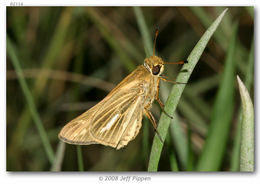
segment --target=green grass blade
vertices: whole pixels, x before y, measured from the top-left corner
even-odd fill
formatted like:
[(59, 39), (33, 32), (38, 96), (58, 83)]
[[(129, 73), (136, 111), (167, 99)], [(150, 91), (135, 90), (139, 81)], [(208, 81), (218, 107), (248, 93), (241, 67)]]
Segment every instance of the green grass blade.
[(145, 166), (148, 162), (149, 152), (150, 148), (149, 137), (149, 126), (150, 126), (147, 119), (143, 119), (143, 127), (142, 131), (143, 129), (142, 144), (142, 151), (143, 159), (145, 163)]
[[(175, 155), (175, 151), (174, 153), (173, 149), (168, 148), (167, 151), (168, 151), (169, 161), (170, 163), (171, 171), (177, 171), (175, 172), (179, 171), (179, 169), (177, 159)], [(168, 147), (171, 147), (170, 143), (171, 143), (170, 135), (168, 134), (165, 141)]]
[(175, 154), (172, 152), (170, 152), (169, 156), (170, 162), (171, 170), (175, 172), (179, 171), (178, 165), (176, 159)]
[[(152, 55), (153, 55), (153, 49), (151, 37), (147, 27), (146, 22), (143, 15), (142, 11), (140, 7), (134, 7), (134, 12), (136, 16), (137, 21), (143, 40), (145, 50), (147, 58), (148, 57)], [(185, 147), (185, 145), (180, 145), (180, 143), (184, 143), (185, 139), (183, 139), (184, 136), (182, 135), (180, 127), (175, 118), (174, 124), (172, 125), (174, 129), (172, 136), (175, 138), (177, 149), (178, 147), (177, 151), (180, 151), (179, 154), (180, 157), (183, 165), (186, 166), (185, 163), (185, 148), (183, 151), (183, 147)], [(170, 151), (170, 159), (171, 167), (173, 171), (178, 171), (178, 169), (177, 160), (175, 155), (174, 152)], [(143, 130), (145, 135), (146, 131), (148, 134), (148, 129), (147, 125), (144, 126), (146, 126)], [(146, 147), (144, 144), (144, 149), (148, 148), (147, 144), (146, 143)], [(181, 132), (177, 134), (175, 131)], [(163, 90), (166, 87), (162, 87)], [(147, 138), (144, 138), (144, 140), (147, 140)], [(149, 142), (147, 141), (144, 142), (147, 143)]]
[(131, 71), (135, 69), (135, 65), (124, 50), (120, 44), (115, 38), (109, 29), (104, 23), (104, 22), (98, 13), (92, 8), (86, 8), (86, 13), (96, 26), (100, 32), (101, 34), (110, 46), (115, 52), (119, 57), (121, 61), (128, 70)]
[(64, 156), (64, 154), (66, 146), (64, 142), (60, 141), (59, 142), (55, 158), (54, 162), (52, 166), (51, 171), (61, 171), (62, 164)]
[[(238, 122), (236, 130), (236, 133), (234, 141), (233, 149), (231, 157), (231, 163), (230, 170), (233, 171), (239, 171), (240, 159), (240, 148), (241, 142), (242, 118), (242, 110), (240, 107), (238, 117)], [(254, 74), (254, 42), (252, 42), (250, 52), (248, 61), (246, 77), (245, 78), (245, 85), (248, 90), (250, 90), (251, 87), (253, 82)]]
[(190, 90), (188, 91), (186, 92), (192, 92), (192, 94), (198, 94), (196, 95), (202, 94), (207, 91), (215, 87), (217, 87), (220, 79), (220, 77), (217, 73), (217, 75), (213, 75), (207, 78), (205, 78), (196, 82), (194, 82), (190, 85), (187, 85), (186, 89)]
[[(181, 71), (185, 71), (184, 72), (179, 74), (176, 80), (178, 82), (188, 82), (188, 80), (199, 59), (203, 52), (208, 42), (220, 23), (227, 10), (226, 8), (220, 15), (213, 23), (204, 34), (199, 41), (190, 54), (188, 58), (189, 63), (184, 65)], [(182, 84), (176, 84), (172, 89), (165, 105), (165, 111), (168, 113), (174, 113), (175, 110), (180, 99), (182, 93), (186, 85)], [(157, 171), (163, 145), (160, 140), (157, 134), (156, 134), (154, 138), (148, 167), (148, 171)], [(158, 130), (161, 135), (161, 136), (164, 140), (168, 131), (169, 126), (170, 122), (170, 118), (163, 113), (160, 118), (158, 126)]]
[(245, 81), (245, 85), (249, 91), (251, 86), (252, 86), (254, 78), (254, 41), (252, 41), (250, 52), (248, 62), (247, 73), (246, 73), (247, 75)]
[(192, 93), (188, 92), (190, 93), (186, 93), (188, 99), (188, 103), (194, 107), (194, 111), (196, 109), (197, 111), (201, 113), (201, 117), (206, 118), (210, 118), (211, 112), (211, 108), (209, 104), (199, 95), (196, 96), (196, 99), (193, 98), (195, 97)]
[[(209, 15), (204, 9), (203, 7), (190, 7), (191, 11), (196, 15), (201, 22), (205, 28), (212, 22), (212, 18)], [(222, 31), (221, 29), (222, 28), (218, 29), (219, 30), (215, 32), (213, 37), (218, 41), (219, 41), (219, 43), (225, 50), (227, 47), (226, 36)]]
[[(175, 150), (171, 149), (170, 150), (170, 156), (169, 154), (170, 159), (171, 167), (173, 171), (177, 171), (177, 168), (183, 169), (187, 168), (186, 167), (187, 160), (186, 159), (187, 155), (186, 154), (186, 149), (188, 149), (187, 143), (186, 136), (185, 132), (182, 129), (182, 127), (177, 113), (174, 113), (173, 118), (173, 119), (170, 124), (170, 129), (169, 133), (172, 140), (172, 142), (174, 145)], [(167, 92), (169, 92), (170, 88), (170, 84), (161, 84), (160, 86), (160, 90), (162, 90), (160, 94), (162, 102), (166, 102), (168, 96)], [(175, 163), (177, 163), (176, 155), (179, 158), (180, 162), (179, 166)]]
[(235, 68), (235, 60), (234, 58), (236, 45), (237, 29), (237, 24), (235, 24), (232, 32), (232, 36), (230, 44), (225, 62), (225, 65), (221, 83), (218, 91), (213, 109), (212, 119), (210, 125), (206, 141), (199, 159), (197, 166), (197, 171), (215, 171), (219, 170), (223, 157), (226, 148), (226, 144), (228, 139), (229, 131), (231, 124), (232, 117), (234, 104), (234, 92), (235, 86), (234, 88)]
[(186, 171), (194, 171), (194, 154), (192, 146), (192, 133), (190, 125), (188, 123), (188, 135), (187, 133), (188, 139), (188, 155), (187, 166)]
[(79, 171), (84, 171), (84, 167), (82, 154), (82, 150), (80, 145), (78, 145), (76, 146), (77, 150), (77, 154), (78, 164)]
[[(170, 132), (171, 136), (173, 139), (174, 145), (176, 148), (176, 153), (177, 153), (180, 160), (180, 162), (183, 168), (186, 169), (187, 165), (188, 157), (188, 144), (186, 134), (185, 136), (183, 129), (182, 131), (181, 125), (179, 121), (179, 119), (176, 113), (173, 116), (173, 120), (170, 125)], [(172, 163), (172, 160), (171, 161)]]
[(248, 12), (252, 18), (253, 20), (254, 18), (254, 7), (252, 6), (247, 6), (246, 8)]
[[(53, 68), (57, 59), (60, 54), (61, 49), (67, 37), (66, 38), (71, 18), (71, 8), (66, 8), (62, 13), (59, 20), (58, 25), (53, 35), (50, 43), (41, 63), (42, 64), (41, 68), (49, 68), (47, 69)], [(24, 109), (21, 113), (19, 118), (18, 119), (18, 123), (15, 130), (16, 131), (14, 135), (12, 136), (11, 140), (10, 149), (13, 149), (18, 150), (19, 148), (16, 144), (22, 142), (26, 132), (28, 129), (31, 123), (31, 118), (30, 109), (26, 104)], [(48, 78), (43, 78), (41, 73), (40, 75), (39, 73), (39, 77), (35, 79), (35, 81), (33, 84), (32, 90), (32, 94), (34, 98), (34, 102), (37, 104), (39, 100), (39, 99), (42, 95), (43, 90), (45, 89), (48, 84)], [(18, 152), (16, 151), (16, 153), (20, 153)]]
[[(59, 53), (63, 47), (68, 35), (69, 31), (69, 26), (71, 22), (71, 20), (72, 8), (66, 8), (63, 12), (61, 16), (56, 30), (51, 41), (48, 49), (45, 56), (44, 57), (42, 63), (42, 68), (47, 68), (45, 69), (53, 68), (56, 64), (58, 56), (62, 54), (60, 53)], [(38, 98), (39, 96), (47, 85), (48, 83), (48, 78), (37, 78), (34, 85), (34, 96)], [(41, 75), (38, 76), (41, 77)]]
[(37, 111), (32, 95), (26, 82), (23, 75), (19, 60), (18, 59), (14, 48), (8, 36), (7, 38), (7, 53), (10, 58), (12, 62), (18, 77), (18, 80), (23, 92), (26, 99), (30, 112), (35, 124), (40, 136), (45, 150), (47, 155), (47, 157), (50, 163), (53, 163), (54, 161), (55, 156), (45, 130), (42, 123), (38, 112)]
[(152, 56), (153, 54), (153, 47), (150, 34), (147, 27), (143, 14), (140, 7), (133, 7), (134, 11), (137, 21), (139, 28), (141, 32), (145, 48), (146, 57)]
[[(133, 7), (136, 18), (138, 25), (139, 29), (141, 33), (144, 45), (145, 53), (146, 53), (146, 57), (148, 57), (152, 55), (152, 43), (150, 35), (150, 33), (148, 30), (142, 11), (140, 7)], [(144, 160), (147, 164), (148, 161), (149, 153), (149, 133), (148, 120), (145, 120), (143, 126), (143, 150)]]
[(207, 128), (206, 121), (201, 116), (198, 111), (195, 110), (187, 100), (184, 96), (183, 97), (179, 102), (179, 104), (178, 109), (184, 114), (187, 119), (187, 120), (191, 122), (193, 126), (192, 127), (201, 134), (204, 135), (206, 135), (208, 126)]
[(243, 171), (250, 172), (254, 171), (254, 108), (249, 94), (247, 89), (243, 83), (237, 75), (237, 80), (239, 85), (239, 89), (242, 102), (242, 108), (243, 112), (242, 117), (242, 130), (240, 156), (240, 171)]
[[(193, 105), (192, 107), (194, 110), (197, 109), (197, 111), (201, 113), (201, 116), (204, 116), (205, 119), (209, 119), (211, 115), (211, 111), (212, 111), (210, 104), (205, 101), (201, 95), (206, 92), (210, 90), (215, 87), (217, 87), (219, 82), (220, 76), (218, 75), (214, 75), (200, 80), (199, 80), (196, 82), (186, 86), (185, 96), (187, 96), (189, 105), (190, 104)], [(194, 96), (196, 96), (196, 99), (194, 99)]]
[[(229, 26), (229, 28), (225, 27), (225, 29), (222, 27), (217, 30), (213, 37), (220, 46), (225, 50), (227, 49), (229, 44), (227, 41), (229, 35), (227, 31), (231, 29), (232, 28), (230, 23), (232, 18), (228, 15), (226, 16), (226, 20), (228, 20), (226, 24), (223, 23), (222, 26), (227, 25)], [(247, 52), (243, 45), (239, 42), (237, 42), (237, 50), (238, 50), (235, 57), (236, 57), (237, 62), (236, 60), (237, 67), (244, 75), (245, 73), (246, 65), (243, 60)], [(190, 8), (193, 12), (199, 19), (205, 28), (207, 28), (210, 23), (211, 18), (210, 14), (205, 11), (205, 8), (199, 7), (190, 7)]]

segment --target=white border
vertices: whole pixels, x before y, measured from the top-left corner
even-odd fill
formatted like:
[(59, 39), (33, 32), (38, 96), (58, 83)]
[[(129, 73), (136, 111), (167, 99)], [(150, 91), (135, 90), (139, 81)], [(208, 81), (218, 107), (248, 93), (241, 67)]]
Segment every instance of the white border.
[[(102, 176), (111, 175), (132, 175), (151, 176), (152, 181), (139, 183), (129, 182), (124, 184), (145, 185), (158, 184), (165, 185), (188, 185), (192, 186), (197, 185), (237, 185), (254, 185), (259, 184), (259, 175), (258, 170), (259, 166), (258, 157), (256, 157), (256, 172), (252, 174), (232, 173), (159, 173), (161, 174), (141, 173), (136, 172), (134, 173), (89, 173), (87, 172), (82, 174), (76, 173), (7, 173), (6, 170), (6, 119), (6, 6), (9, 6), (11, 2), (23, 2), (23, 6), (142, 6), (221, 6), (255, 6), (256, 9), (255, 22), (256, 27), (255, 32), (255, 43), (256, 47), (255, 54), (255, 62), (257, 63), (258, 55), (257, 57), (258, 49), (257, 45), (259, 37), (257, 35), (257, 31), (259, 30), (258, 15), (259, 1), (255, 0), (213, 0), (209, 1), (187, 0), (175, 0), (171, 1), (167, 0), (147, 0), (143, 1), (137, 0), (128, 1), (118, 0), (81, 1), (63, 0), (50, 0), (40, 1), (30, 0), (14, 1), (6, 0), (5, 2), (1, 2), (0, 7), (1, 22), (0, 27), (0, 47), (1, 55), (0, 72), (1, 76), (0, 81), (0, 86), (2, 91), (0, 96), (1, 106), (0, 105), (1, 126), (0, 130), (1, 142), (0, 164), (1, 170), (1, 185), (38, 185), (70, 185), (94, 185), (98, 184), (115, 185), (122, 185), (122, 182), (100, 182), (98, 178), (101, 174)], [(255, 94), (257, 96), (259, 78), (258, 74), (259, 70), (255, 70), (256, 76), (255, 82), (257, 82)], [(256, 140), (256, 149), (259, 149), (259, 142)], [(256, 96), (255, 102), (256, 106), (259, 104)], [(256, 109), (256, 118), (258, 115), (258, 109)], [(256, 135), (258, 135), (260, 131), (256, 131)], [(258, 124), (256, 119), (256, 126)]]

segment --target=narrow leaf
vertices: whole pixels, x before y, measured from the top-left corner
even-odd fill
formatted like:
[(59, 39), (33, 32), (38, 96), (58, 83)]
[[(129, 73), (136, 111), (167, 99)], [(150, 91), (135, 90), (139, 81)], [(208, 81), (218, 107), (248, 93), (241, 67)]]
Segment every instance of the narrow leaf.
[(84, 167), (82, 153), (82, 147), (79, 145), (76, 146), (77, 150), (77, 154), (78, 164), (79, 171), (84, 171)]
[(242, 102), (242, 130), (240, 156), (240, 171), (244, 171), (249, 172), (254, 171), (254, 108), (247, 89), (243, 83), (237, 75), (237, 80), (239, 85), (239, 89)]
[(51, 171), (61, 171), (62, 164), (64, 156), (64, 152), (66, 147), (65, 143), (61, 141), (60, 140), (58, 146), (54, 161), (52, 166)]
[(146, 56), (148, 57), (151, 56), (153, 51), (152, 50), (152, 43), (150, 34), (149, 34), (147, 26), (142, 12), (140, 7), (134, 7), (134, 12), (136, 16), (138, 25), (140, 29), (142, 36), (145, 47)]
[(226, 148), (232, 117), (234, 105), (234, 89), (235, 71), (234, 73), (235, 65), (235, 59), (234, 61), (236, 43), (237, 31), (237, 23), (235, 25), (232, 32), (232, 36), (230, 44), (225, 62), (224, 71), (222, 76), (222, 80), (216, 97), (212, 115), (212, 119), (210, 124), (208, 133), (207, 138), (198, 162), (197, 169), (199, 171), (216, 171), (220, 168)]
[(47, 157), (50, 163), (53, 163), (54, 159), (55, 156), (45, 130), (43, 126), (43, 124), (41, 120), (35, 104), (33, 98), (32, 94), (24, 78), (24, 76), (21, 68), (20, 63), (16, 54), (15, 49), (8, 36), (7, 38), (7, 53), (10, 58), (12, 62), (18, 77), (18, 80), (21, 87), (27, 103), (30, 112), (35, 124), (38, 131), (43, 144), (44, 150), (46, 151)]
[[(208, 42), (220, 23), (227, 9), (221, 13), (221, 14), (213, 23), (204, 34), (190, 54), (188, 58), (189, 63), (184, 65), (183, 66), (182, 70), (180, 70), (184, 72), (179, 74), (176, 81), (179, 82), (188, 82), (188, 80), (199, 59), (203, 52)], [(175, 110), (180, 99), (182, 93), (186, 85), (182, 84), (176, 84), (172, 89), (165, 105), (165, 111), (168, 113), (174, 113)], [(157, 171), (163, 145), (157, 135), (155, 135), (153, 142), (148, 168), (148, 171)], [(163, 140), (166, 138), (166, 134), (167, 134), (170, 122), (170, 118), (163, 113), (159, 121), (158, 128), (159, 133), (160, 133)]]
[[(235, 135), (233, 147), (231, 157), (231, 163), (230, 170), (233, 171), (239, 171), (240, 161), (240, 153), (242, 126), (242, 108), (240, 107), (239, 109), (238, 120), (236, 128), (236, 135)], [(251, 87), (253, 82), (254, 74), (254, 41), (252, 41), (249, 57), (247, 65), (247, 72), (245, 78), (245, 85), (249, 91)]]

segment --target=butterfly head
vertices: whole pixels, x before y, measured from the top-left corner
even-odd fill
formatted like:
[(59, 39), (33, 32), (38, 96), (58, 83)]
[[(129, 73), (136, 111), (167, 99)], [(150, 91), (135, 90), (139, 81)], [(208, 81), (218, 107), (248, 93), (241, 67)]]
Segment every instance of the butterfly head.
[(159, 57), (154, 55), (150, 57), (145, 59), (144, 61), (144, 65), (149, 72), (153, 75), (158, 76), (164, 71), (164, 61)]

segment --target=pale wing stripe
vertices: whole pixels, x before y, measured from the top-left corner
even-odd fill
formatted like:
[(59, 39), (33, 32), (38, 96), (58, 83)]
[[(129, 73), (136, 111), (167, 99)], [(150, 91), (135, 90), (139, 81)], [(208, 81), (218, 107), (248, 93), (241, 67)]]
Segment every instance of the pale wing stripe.
[[(130, 100), (126, 98), (122, 99), (123, 100), (119, 99), (112, 105), (108, 104), (107, 108), (106, 106), (105, 106), (95, 113), (95, 114), (91, 122), (94, 124), (96, 123), (97, 124), (104, 118), (109, 115), (116, 110), (115, 107), (119, 107), (119, 106), (124, 104), (126, 102)], [(127, 96), (130, 97), (132, 96)], [(103, 112), (103, 115), (101, 115), (102, 114)], [(98, 118), (97, 120), (95, 119)], [(101, 116), (100, 118), (100, 114)], [(114, 109), (111, 109), (112, 108)]]
[(115, 114), (117, 115), (114, 115), (110, 121), (106, 124), (106, 126), (101, 129), (100, 133), (104, 133), (102, 132), (109, 130), (114, 123), (115, 123), (119, 116), (119, 114)]
[[(104, 132), (104, 136), (101, 136), (105, 139), (109, 139), (113, 136), (114, 137), (118, 135), (122, 136), (121, 135), (122, 130), (121, 127), (122, 129), (122, 124), (124, 123), (121, 119), (121, 117), (124, 121), (125, 115), (127, 112), (128, 114), (128, 110), (131, 109), (133, 103), (131, 103), (134, 99), (135, 101), (135, 97), (131, 98), (133, 99), (128, 100), (129, 104), (125, 104), (124, 107), (121, 108), (119, 109), (118, 110), (123, 109), (123, 111), (125, 106), (127, 108), (122, 114), (121, 112), (120, 120), (118, 120), (118, 121), (114, 126), (113, 124), (113, 128), (105, 133)], [(130, 105), (130, 106), (127, 105), (131, 104)], [(118, 122), (121, 121), (123, 122)], [(114, 109), (116, 110), (118, 109)], [(118, 139), (120, 139), (119, 137)], [(116, 143), (117, 145), (117, 142)]]
[[(131, 120), (131, 116), (134, 112), (134, 109), (139, 101), (138, 101), (140, 98), (136, 100), (135, 100), (136, 96), (131, 99), (128, 100), (129, 104), (126, 104), (123, 106), (127, 108), (121, 115), (117, 121), (111, 128), (110, 130), (103, 132), (105, 133), (100, 134), (99, 130), (100, 126), (96, 127), (91, 129), (91, 134), (95, 139), (99, 141), (103, 141), (113, 146), (116, 146), (119, 142), (122, 135), (127, 125), (123, 126), (124, 122), (129, 122), (130, 118)], [(113, 116), (118, 110), (123, 109), (124, 111), (124, 108), (119, 108), (121, 109), (115, 109), (115, 113), (114, 111)], [(131, 109), (130, 113), (129, 114), (129, 109)], [(128, 118), (126, 121), (126, 117)], [(125, 114), (128, 113), (127, 115)], [(129, 105), (130, 103), (130, 107)], [(105, 123), (107, 123), (106, 121)], [(132, 102), (133, 100), (133, 103)], [(119, 137), (116, 137), (117, 136)], [(111, 140), (112, 139), (114, 140)]]
[[(100, 113), (97, 115), (95, 117), (92, 121), (94, 125), (96, 124), (96, 126), (93, 127), (93, 130), (96, 130), (98, 133), (98, 130), (105, 127), (112, 118), (114, 116), (117, 114), (117, 110), (114, 110), (110, 109), (110, 111), (106, 113), (105, 112), (102, 116)], [(95, 118), (99, 118), (98, 117), (100, 118), (96, 120)]]
[[(114, 139), (121, 139), (117, 137), (119, 136), (117, 135), (121, 135), (119, 134), (120, 130), (119, 128), (121, 127), (121, 126), (124, 115), (125, 114), (121, 114), (120, 118), (118, 119), (116, 124), (114, 125), (113, 126), (110, 130), (110, 131), (105, 134), (104, 138), (108, 140), (106, 141), (111, 141), (110, 138), (111, 140), (113, 136)], [(116, 145), (116, 142), (114, 142), (114, 145)]]

